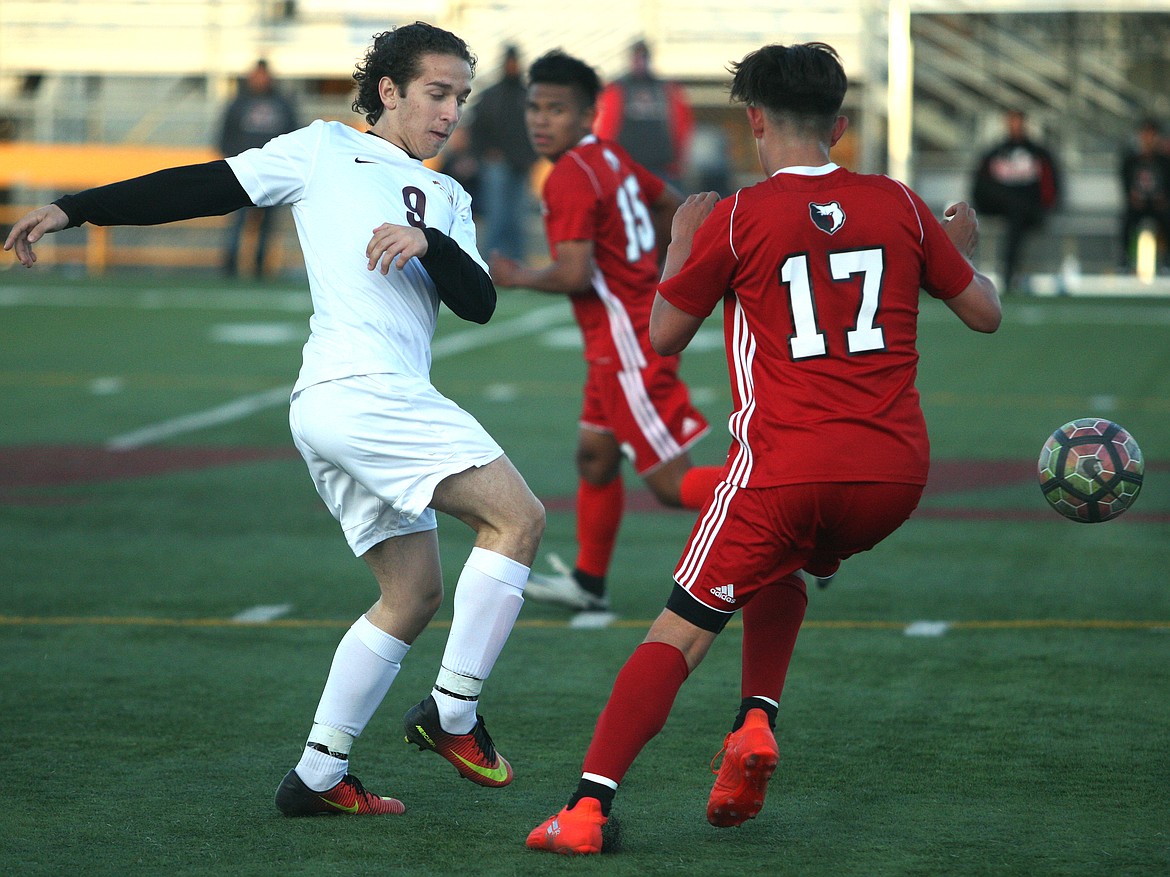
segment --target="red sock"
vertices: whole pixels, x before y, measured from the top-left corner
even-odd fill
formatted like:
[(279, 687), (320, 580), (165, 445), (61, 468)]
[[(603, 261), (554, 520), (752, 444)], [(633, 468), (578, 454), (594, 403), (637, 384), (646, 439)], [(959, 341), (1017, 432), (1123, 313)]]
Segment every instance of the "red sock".
[(799, 630), (803, 620), (807, 603), (807, 596), (803, 580), (798, 573), (793, 573), (773, 586), (761, 589), (742, 610), (743, 634), (742, 659), (742, 697), (762, 696), (779, 701)]
[(693, 467), (685, 473), (680, 484), (679, 495), (683, 507), (690, 509), (699, 509), (703, 508), (713, 493), (716, 486), (721, 479), (723, 467), (708, 466), (706, 467)]
[(583, 772), (599, 775), (620, 783), (628, 769), (642, 749), (663, 727), (679, 690), (689, 673), (685, 658), (677, 647), (661, 642), (652, 642), (639, 645), (619, 673), (608, 701), (598, 720), (592, 741), (584, 759)]
[(598, 486), (579, 480), (576, 509), (576, 525), (578, 545), (576, 568), (586, 574), (603, 578), (607, 573), (616, 542), (624, 507), (624, 488), (622, 480), (620, 476), (605, 485)]

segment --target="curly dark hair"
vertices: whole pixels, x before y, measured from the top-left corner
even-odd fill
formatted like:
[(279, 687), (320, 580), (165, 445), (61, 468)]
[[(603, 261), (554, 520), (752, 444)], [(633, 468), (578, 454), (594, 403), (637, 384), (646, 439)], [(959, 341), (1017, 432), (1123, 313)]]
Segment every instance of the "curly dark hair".
[(571, 87), (581, 101), (581, 107), (588, 107), (595, 103), (602, 88), (601, 81), (595, 69), (578, 58), (569, 55), (559, 49), (553, 49), (534, 61), (529, 68), (528, 77), (530, 84), (566, 85)]
[(731, 88), (731, 99), (759, 107), (773, 114), (787, 116), (806, 124), (831, 126), (842, 104), (848, 83), (840, 58), (830, 45), (818, 41), (787, 46), (769, 44), (751, 53), (729, 68), (734, 77)]
[(363, 114), (370, 125), (374, 124), (382, 114), (383, 107), (378, 88), (382, 77), (389, 77), (405, 94), (405, 86), (419, 76), (421, 57), (426, 54), (449, 55), (467, 61), (474, 75), (477, 60), (463, 39), (450, 32), (421, 21), (374, 35), (372, 45), (356, 68), (353, 77), (358, 87), (357, 96), (352, 105), (354, 111)]

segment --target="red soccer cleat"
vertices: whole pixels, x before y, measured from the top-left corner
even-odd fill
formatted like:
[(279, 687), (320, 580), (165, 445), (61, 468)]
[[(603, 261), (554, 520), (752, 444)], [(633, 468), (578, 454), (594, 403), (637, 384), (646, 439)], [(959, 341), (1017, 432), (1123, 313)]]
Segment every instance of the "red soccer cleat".
[(768, 723), (767, 714), (761, 709), (750, 709), (741, 728), (727, 735), (721, 753), (724, 757), (709, 797), (707, 812), (708, 822), (717, 827), (733, 827), (757, 816), (763, 806), (768, 783), (778, 764), (778, 748), (774, 734)]
[(568, 855), (580, 855), (599, 854), (602, 850), (602, 826), (608, 822), (608, 818), (602, 815), (600, 802), (594, 798), (585, 797), (580, 799), (572, 809), (566, 807), (531, 831), (525, 845), (530, 849)]
[(287, 816), (334, 815), (398, 815), (405, 811), (405, 805), (397, 799), (380, 797), (367, 791), (356, 777), (348, 774), (336, 785), (330, 789), (322, 792), (313, 791), (301, 780), (294, 770), (290, 770), (277, 789), (275, 803), (280, 812)]
[(477, 715), (477, 723), (471, 732), (462, 735), (450, 734), (442, 729), (434, 697), (429, 696), (406, 712), (404, 720), (406, 742), (415, 744), (421, 749), (434, 751), (450, 762), (461, 775), (473, 782), (486, 787), (501, 787), (513, 782), (513, 771), (506, 759), (499, 755), (481, 717)]

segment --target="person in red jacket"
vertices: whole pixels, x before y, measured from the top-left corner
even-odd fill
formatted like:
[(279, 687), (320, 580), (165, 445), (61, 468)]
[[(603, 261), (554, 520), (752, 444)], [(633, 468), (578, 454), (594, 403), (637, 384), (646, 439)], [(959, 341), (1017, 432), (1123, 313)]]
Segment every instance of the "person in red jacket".
[(652, 72), (649, 46), (639, 39), (630, 49), (630, 72), (606, 86), (599, 97), (597, 117), (593, 129), (598, 138), (617, 141), (639, 165), (678, 188), (686, 171), (694, 123), (692, 110), (683, 85), (661, 79)]

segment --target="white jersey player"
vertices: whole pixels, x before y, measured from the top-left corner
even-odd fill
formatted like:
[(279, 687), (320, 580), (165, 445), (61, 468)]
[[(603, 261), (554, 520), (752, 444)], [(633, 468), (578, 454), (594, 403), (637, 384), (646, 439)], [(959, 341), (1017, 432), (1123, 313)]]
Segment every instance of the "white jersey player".
[(28, 267), (37, 259), (31, 247), (46, 233), (82, 224), (154, 224), (255, 206), (291, 205), (309, 277), (314, 313), (290, 407), (291, 430), (321, 497), (338, 520), (353, 551), (368, 563), (380, 587), (380, 597), (339, 643), (301, 760), (277, 788), (276, 805), (285, 815), (402, 813), (401, 801), (370, 794), (348, 770), (349, 752), (393, 682), (410, 645), (436, 612), (443, 594), (434, 510), (451, 514), (476, 530), (476, 543), (457, 583), (451, 630), (433, 692), (405, 715), (406, 740), (441, 754), (472, 782), (495, 788), (512, 782), (512, 767), (497, 752), (476, 709), (481, 688), (514, 624), (544, 525), (544, 510), (503, 452), (476, 420), (438, 392), (429, 382), (430, 346), (440, 300), (462, 318), (485, 323), (495, 308), (495, 289), (477, 251), (468, 195), (457, 182), (421, 163), (439, 153), (459, 121), (473, 75), (474, 58), (458, 36), (420, 22), (380, 34), (353, 76), (360, 87), (354, 109), (364, 113), (371, 129), (362, 133), (339, 123), (318, 122), (224, 161), (167, 170), (63, 198), (18, 220), (4, 246)]

